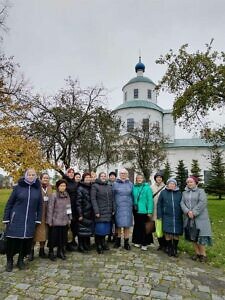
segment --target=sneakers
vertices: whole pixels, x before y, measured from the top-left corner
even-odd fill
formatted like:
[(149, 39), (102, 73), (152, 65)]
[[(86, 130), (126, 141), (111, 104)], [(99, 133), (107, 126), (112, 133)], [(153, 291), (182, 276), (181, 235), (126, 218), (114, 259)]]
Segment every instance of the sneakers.
[(139, 244), (133, 244), (135, 247), (140, 248), (141, 248), (141, 245)]
[(146, 251), (148, 250), (147, 246), (141, 246), (141, 250)]

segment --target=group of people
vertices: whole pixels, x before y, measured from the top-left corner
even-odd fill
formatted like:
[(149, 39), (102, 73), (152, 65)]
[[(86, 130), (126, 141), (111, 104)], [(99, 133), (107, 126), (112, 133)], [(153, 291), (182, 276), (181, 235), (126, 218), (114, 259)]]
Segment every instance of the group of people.
[[(197, 178), (190, 176), (187, 180), (187, 186), (183, 194), (179, 190), (175, 179), (171, 178), (164, 185), (162, 173), (155, 173), (153, 186), (145, 182), (143, 176), (138, 173), (134, 185), (129, 179), (127, 169), (120, 170), (118, 178), (116, 172), (111, 172), (108, 177), (106, 172), (101, 172), (98, 176), (93, 172), (85, 172), (82, 176), (71, 168), (56, 183), (55, 190), (53, 191), (48, 173), (44, 173), (38, 178), (35, 169), (31, 168), (26, 171), (25, 176), (18, 181), (6, 205), (3, 221), (6, 227), (5, 233), (7, 241), (7, 249), (6, 254), (7, 258), (6, 271), (13, 271), (13, 256), (18, 253), (17, 265), (20, 270), (25, 268), (24, 259), (27, 255), (29, 260), (34, 260), (34, 246), (39, 241), (39, 257), (48, 258), (54, 261), (58, 258), (66, 260), (66, 251), (79, 251), (83, 253), (91, 251), (91, 237), (94, 236), (96, 251), (100, 254), (109, 249), (106, 237), (110, 240), (113, 236), (114, 248), (121, 247), (123, 237), (123, 247), (127, 250), (132, 249), (129, 242), (130, 230), (133, 225), (132, 240), (133, 245), (146, 251), (148, 246), (153, 242), (154, 225), (156, 220), (162, 220), (163, 236), (158, 238), (159, 245), (158, 249), (166, 251), (169, 256), (177, 256), (177, 248), (179, 237), (183, 232), (183, 220), (185, 225), (189, 219), (194, 219), (199, 232), (198, 240), (194, 242), (195, 255), (193, 259), (206, 262), (205, 246), (211, 244), (211, 231), (207, 208), (207, 199), (204, 191), (197, 186)], [(69, 227), (72, 235), (68, 242), (68, 231)], [(45, 251), (46, 245), (49, 250), (47, 255)]]

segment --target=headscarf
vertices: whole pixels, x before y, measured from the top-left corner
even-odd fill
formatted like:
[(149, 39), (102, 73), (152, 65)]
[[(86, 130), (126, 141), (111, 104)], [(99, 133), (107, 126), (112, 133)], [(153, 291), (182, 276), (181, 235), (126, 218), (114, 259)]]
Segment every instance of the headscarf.
[(24, 176), (24, 181), (29, 185), (31, 185), (35, 183), (37, 179), (37, 175), (36, 174), (34, 178), (33, 181), (29, 181), (28, 177), (28, 173), (30, 170), (34, 170), (31, 168), (29, 169), (27, 169)]
[(195, 176), (191, 175), (190, 177), (189, 175), (186, 181), (189, 179), (193, 179), (196, 184), (197, 185), (199, 181), (199, 179)]

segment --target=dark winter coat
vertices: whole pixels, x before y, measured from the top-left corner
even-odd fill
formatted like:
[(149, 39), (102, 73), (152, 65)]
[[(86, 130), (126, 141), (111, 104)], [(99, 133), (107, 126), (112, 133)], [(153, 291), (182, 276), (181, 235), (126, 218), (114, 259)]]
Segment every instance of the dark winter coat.
[(113, 193), (115, 198), (116, 208), (115, 215), (115, 219), (117, 227), (131, 227), (133, 224), (133, 212), (132, 214), (133, 208), (133, 199), (132, 192), (133, 184), (128, 180), (122, 181), (121, 179), (117, 179), (115, 183), (113, 185)]
[(10, 196), (5, 208), (3, 222), (8, 224), (6, 231), (6, 236), (14, 238), (31, 238), (34, 236), (35, 228), (35, 223), (41, 223), (42, 215), (42, 196), (40, 183), (37, 179), (36, 182), (31, 185), (27, 184), (24, 180), (24, 177), (18, 181), (18, 185), (15, 186), (11, 195)]
[(46, 223), (51, 226), (65, 226), (69, 224), (72, 217), (71, 210), (71, 206), (69, 194), (66, 192), (62, 193), (57, 191), (57, 192), (50, 196), (48, 203), (47, 214)]
[(107, 183), (97, 179), (93, 185), (92, 184), (91, 193), (91, 200), (94, 212), (95, 215), (100, 214), (100, 218), (95, 218), (95, 222), (111, 222), (112, 219), (112, 215), (115, 209), (113, 194), (112, 190), (112, 186)]
[(67, 182), (67, 189), (66, 189), (70, 197), (72, 211), (72, 215), (73, 219), (76, 218), (77, 214), (76, 207), (77, 191), (79, 183), (75, 182), (74, 178), (72, 179), (67, 176), (68, 175), (63, 175), (63, 180), (64, 178)]
[(212, 233), (211, 230), (211, 226), (208, 213), (207, 204), (207, 197), (203, 189), (200, 189), (197, 187), (193, 189), (188, 189), (190, 188), (186, 187), (185, 190), (182, 195), (181, 207), (184, 213), (184, 228), (187, 224), (188, 220), (188, 218), (187, 214), (190, 209), (192, 211), (195, 217), (196, 226), (200, 231), (199, 236), (207, 236), (211, 237)]
[(163, 227), (163, 231), (170, 234), (181, 235), (183, 232), (183, 218), (182, 213), (183, 215), (180, 205), (182, 195), (179, 189), (173, 191), (166, 188), (160, 193), (157, 205), (157, 218), (162, 220)]
[(80, 182), (77, 193), (76, 210), (77, 208), (78, 217), (83, 217), (83, 220), (78, 222), (78, 235), (81, 236), (90, 236), (93, 234), (94, 224), (94, 216), (93, 209), (91, 201), (91, 184), (87, 184), (83, 182)]

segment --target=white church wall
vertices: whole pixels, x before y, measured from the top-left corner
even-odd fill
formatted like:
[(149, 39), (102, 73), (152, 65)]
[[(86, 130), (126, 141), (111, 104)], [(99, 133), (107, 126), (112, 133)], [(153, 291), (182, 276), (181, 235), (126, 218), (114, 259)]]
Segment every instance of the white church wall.
[(121, 132), (124, 133), (126, 132), (127, 119), (130, 118), (134, 118), (135, 122), (135, 127), (138, 127), (141, 123), (142, 125), (142, 120), (145, 118), (150, 118), (150, 123), (158, 122), (161, 132), (162, 130), (162, 113), (158, 111), (144, 108), (128, 108), (124, 109), (121, 109), (121, 110), (117, 112), (117, 114), (121, 119), (124, 124), (124, 130)]
[(169, 141), (167, 142), (173, 142), (175, 138), (175, 124), (173, 120), (172, 114), (167, 113), (163, 115), (163, 135), (169, 138)]
[[(143, 100), (150, 101), (157, 104), (157, 98), (155, 90), (155, 85), (151, 83), (143, 82), (137, 82), (127, 85), (123, 90), (124, 98), (124, 102), (126, 102), (125, 99), (125, 92), (126, 94), (127, 101), (132, 100)], [(134, 98), (134, 89), (138, 89), (138, 98)], [(148, 89), (150, 89), (152, 92), (152, 96), (150, 100), (148, 97)]]
[(178, 163), (179, 160), (183, 160), (185, 166), (188, 170), (189, 175), (190, 174), (192, 161), (193, 159), (198, 160), (199, 166), (201, 170), (201, 174), (204, 175), (204, 170), (209, 170), (210, 166), (210, 153), (209, 149), (201, 147), (198, 148), (182, 148), (168, 149), (167, 152), (167, 157), (172, 170), (174, 175), (175, 175), (176, 170)]

